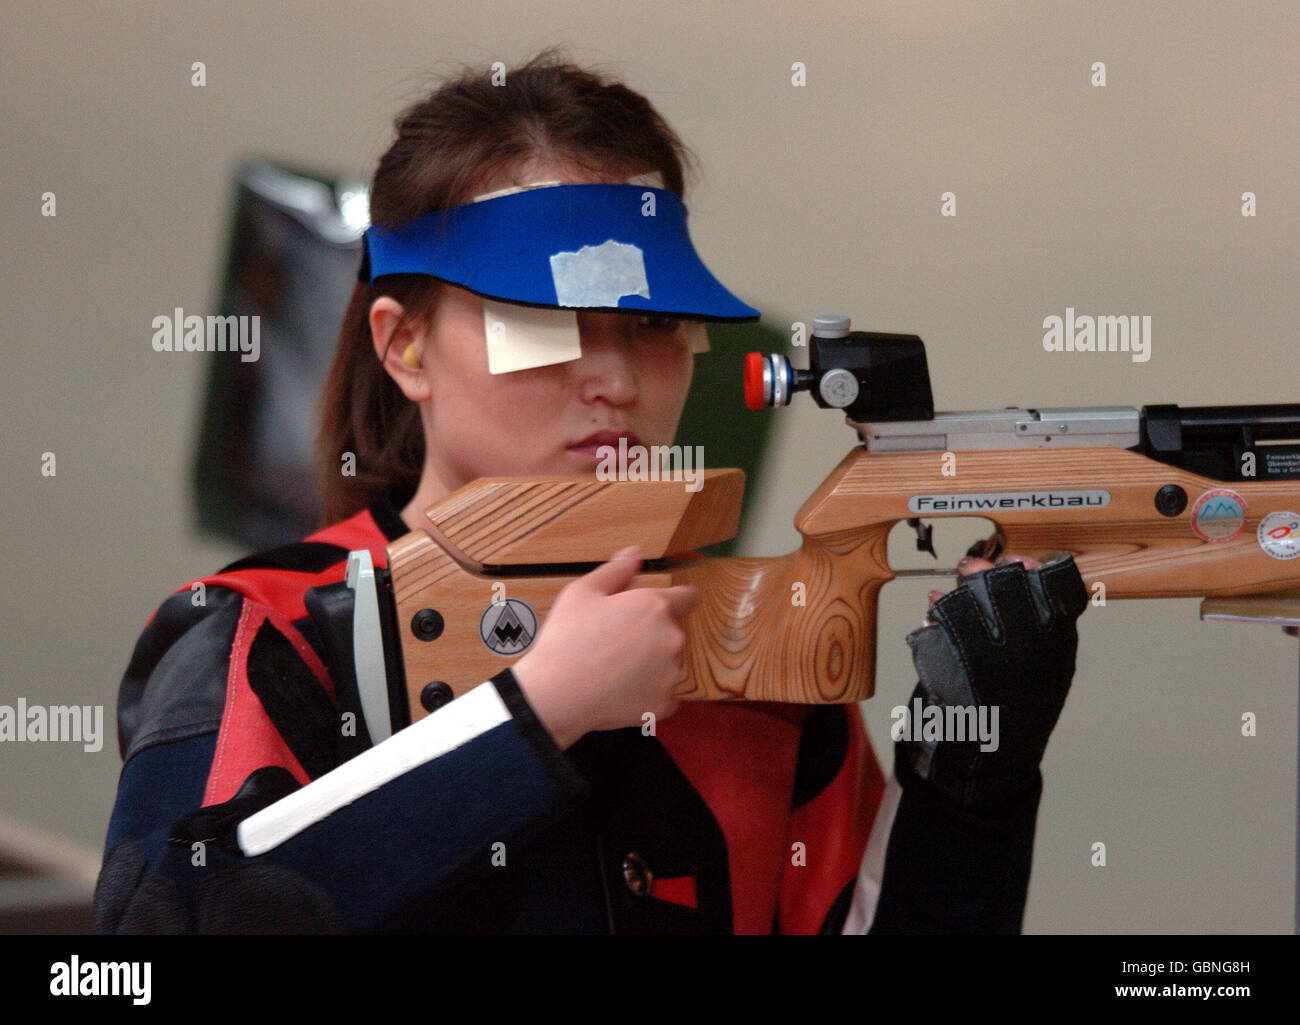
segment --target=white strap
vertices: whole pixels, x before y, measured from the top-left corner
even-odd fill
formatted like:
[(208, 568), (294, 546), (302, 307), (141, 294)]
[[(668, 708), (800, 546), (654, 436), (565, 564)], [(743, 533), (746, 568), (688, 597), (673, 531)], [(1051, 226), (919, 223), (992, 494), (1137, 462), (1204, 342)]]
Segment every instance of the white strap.
[(871, 927), (878, 907), (882, 885), (887, 845), (902, 794), (902, 789), (895, 776), (891, 775), (869, 836), (869, 842), (862, 859), (850, 909), (842, 933), (847, 934), (866, 934)]
[(261, 855), (341, 808), (415, 768), (445, 754), (512, 718), (494, 685), (485, 682), (428, 716), (241, 822), (237, 828), (237, 840), (242, 851), (249, 856)]

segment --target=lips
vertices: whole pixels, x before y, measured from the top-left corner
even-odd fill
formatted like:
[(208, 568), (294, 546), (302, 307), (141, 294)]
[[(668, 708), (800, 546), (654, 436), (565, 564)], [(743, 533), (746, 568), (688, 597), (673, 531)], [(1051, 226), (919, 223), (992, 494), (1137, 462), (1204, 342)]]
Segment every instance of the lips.
[(639, 438), (632, 432), (604, 430), (595, 433), (568, 447), (572, 450), (594, 450), (602, 446), (612, 446), (617, 448), (621, 439), (626, 439), (626, 445), (628, 449), (642, 444)]

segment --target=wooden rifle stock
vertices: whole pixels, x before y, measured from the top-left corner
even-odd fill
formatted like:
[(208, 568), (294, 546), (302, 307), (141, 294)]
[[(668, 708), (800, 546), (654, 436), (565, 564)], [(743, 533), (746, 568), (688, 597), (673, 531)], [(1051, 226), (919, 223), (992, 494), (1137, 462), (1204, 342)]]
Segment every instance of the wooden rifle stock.
[[(1256, 526), (1271, 512), (1300, 510), (1300, 479), (1231, 483), (1247, 507), (1241, 532), (1226, 540), (1206, 541), (1193, 530), (1191, 501), (1176, 514), (1159, 511), (1156, 495), (1176, 487), (1192, 500), (1226, 484), (1115, 446), (961, 452), (958, 476), (944, 475), (941, 452), (850, 452), (801, 507), (794, 523), (804, 539), (799, 550), (780, 557), (710, 558), (695, 550), (736, 536), (745, 477), (736, 469), (707, 470), (696, 493), (679, 481), (607, 482), (588, 476), (485, 478), (468, 485), (426, 511), (427, 526), (389, 545), (388, 558), (412, 719), (425, 715), (420, 695), (432, 681), (443, 681), (457, 697), (522, 656), (531, 637), (530, 610), (541, 624), (562, 587), (627, 544), (639, 543), (647, 565), (632, 586), (694, 585), (702, 599), (683, 622), (688, 638), (680, 693), (685, 699), (848, 703), (873, 695), (878, 589), (895, 576), (887, 561), (887, 537), (899, 519), (983, 515), (998, 525), (1008, 550), (1044, 559), (1054, 552), (1071, 552), (1090, 591), (1103, 583), (1106, 599), (1275, 595), (1289, 607), (1300, 607), (1300, 560), (1271, 557), (1256, 541)], [(916, 496), (973, 495), (994, 507), (914, 511)], [(1006, 496), (1104, 492), (1101, 506), (1036, 504)], [(510, 598), (526, 604), (502, 626)], [(431, 609), (441, 629), (429, 629)]]

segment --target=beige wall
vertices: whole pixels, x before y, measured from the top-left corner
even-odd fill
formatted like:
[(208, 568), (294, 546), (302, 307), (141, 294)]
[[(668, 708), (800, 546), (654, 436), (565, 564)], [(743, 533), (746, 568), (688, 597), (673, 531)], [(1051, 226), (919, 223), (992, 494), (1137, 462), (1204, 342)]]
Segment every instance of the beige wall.
[[(70, 745), (0, 745), (0, 809), (97, 847), (102, 841), (119, 767), (111, 725), (117, 683), (144, 620), (171, 589), (236, 554), (193, 536), (186, 486), (205, 356), (154, 354), (150, 318), (178, 306), (199, 309), (212, 299), (224, 243), (229, 171), (244, 152), (367, 173), (386, 144), (392, 116), (442, 61), (517, 61), (549, 42), (569, 43), (576, 59), (604, 64), (644, 91), (701, 155), (705, 175), (690, 200), (695, 241), (718, 275), (779, 325), (841, 310), (861, 328), (919, 333), (927, 342), (940, 409), (1100, 404), (1297, 402), (1295, 209), (1297, 47), (1293, 4), (897, 3), (441, 3), (356, 5), (219, 3), (89, 5), (7, 2), (0, 50), (3, 115), (3, 457), (7, 571), (0, 702), (104, 703), (110, 740), (98, 755)], [(1080, 670), (1050, 751), (1026, 928), (1031, 931), (1291, 931), (1293, 899), (1297, 643), (1271, 628), (1198, 624), (1195, 601), (1114, 603), (1084, 616)], [(749, 550), (769, 554), (794, 546), (793, 510), (850, 445), (851, 432), (804, 399), (785, 414)], [(1153, 358), (1140, 364), (1121, 354), (1046, 354), (1042, 318), (1065, 310), (1152, 316)], [(879, 695), (865, 710), (886, 763), (888, 708), (908, 697), (913, 680), (904, 637), (921, 616), (925, 584), (908, 580), (884, 589)], [(1242, 192), (1257, 193), (1258, 217), (1239, 216)], [(40, 194), (57, 193), (57, 218), (40, 217)], [(1107, 843), (1108, 867), (1089, 865), (1092, 842)], [(957, 217), (938, 215), (942, 192), (957, 194)], [(1258, 737), (1239, 736), (1244, 711), (1258, 716)], [(207, 63), (207, 87), (189, 85), (194, 60)], [(1106, 88), (1088, 84), (1095, 60), (1106, 61)], [(44, 451), (57, 453), (57, 477), (40, 476)], [(791, 86), (792, 62), (807, 64), (807, 86)]]

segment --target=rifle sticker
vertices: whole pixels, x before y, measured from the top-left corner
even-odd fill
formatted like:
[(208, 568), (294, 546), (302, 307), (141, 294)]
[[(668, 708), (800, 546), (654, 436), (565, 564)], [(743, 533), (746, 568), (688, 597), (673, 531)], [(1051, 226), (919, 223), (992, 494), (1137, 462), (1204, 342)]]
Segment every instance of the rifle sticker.
[(519, 654), (530, 646), (537, 632), (537, 617), (533, 609), (521, 599), (509, 598), (489, 604), (480, 618), (480, 636), (484, 644), (495, 653), (508, 656)]
[(1245, 524), (1246, 503), (1240, 494), (1230, 489), (1216, 488), (1203, 493), (1195, 502), (1191, 511), (1191, 525), (1197, 536), (1208, 542), (1221, 542), (1229, 540), (1241, 532)]
[(1275, 511), (1267, 515), (1259, 524), (1257, 530), (1257, 541), (1262, 550), (1274, 559), (1289, 560), (1300, 557), (1300, 515), (1290, 511)]

